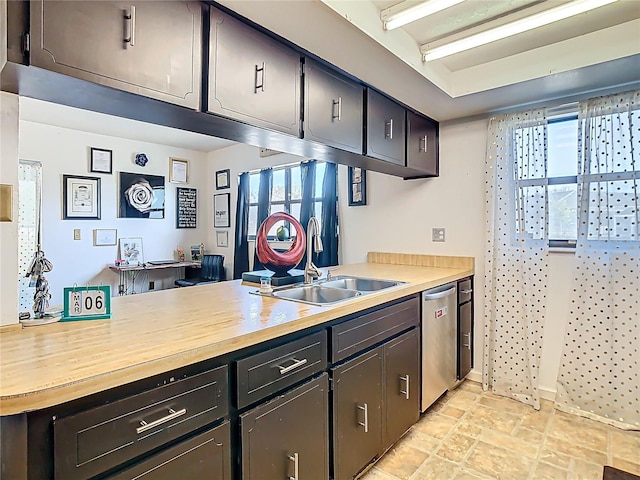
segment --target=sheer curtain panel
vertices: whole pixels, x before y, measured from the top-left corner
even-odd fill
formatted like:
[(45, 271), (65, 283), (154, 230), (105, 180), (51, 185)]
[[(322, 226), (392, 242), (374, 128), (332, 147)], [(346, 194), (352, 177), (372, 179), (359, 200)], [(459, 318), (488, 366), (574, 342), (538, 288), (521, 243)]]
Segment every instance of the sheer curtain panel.
[(487, 251), (486, 256), (483, 367), (483, 389), (490, 389), (496, 394), (519, 400), (540, 409), (538, 379), (545, 310), (548, 263), (547, 190), (546, 186), (547, 160), (547, 124), (544, 111), (536, 110), (496, 117), (490, 119), (486, 163)]
[(592, 99), (580, 104), (579, 118), (578, 237), (571, 303), (563, 353), (557, 383), (556, 408), (626, 429), (640, 429), (640, 356), (638, 350), (640, 343), (640, 232), (639, 228), (640, 154), (640, 91)]

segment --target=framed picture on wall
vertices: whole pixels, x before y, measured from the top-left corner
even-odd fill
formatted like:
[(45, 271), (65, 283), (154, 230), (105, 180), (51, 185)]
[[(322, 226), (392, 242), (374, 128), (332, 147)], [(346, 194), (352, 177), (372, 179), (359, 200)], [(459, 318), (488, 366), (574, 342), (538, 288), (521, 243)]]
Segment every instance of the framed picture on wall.
[(181, 159), (175, 158), (170, 158), (170, 182), (175, 183), (188, 183), (189, 164), (188, 160)]
[(86, 220), (98, 220), (101, 218), (100, 199), (100, 178), (69, 175), (63, 175), (63, 219)]
[(103, 149), (91, 147), (90, 150), (90, 172), (112, 174), (112, 150)]
[(229, 192), (224, 194), (218, 194), (214, 195), (214, 228), (230, 227), (230, 214), (229, 210), (230, 202), (230, 196)]
[(348, 202), (349, 206), (363, 206), (367, 204), (366, 199), (366, 170), (356, 167), (348, 167), (349, 197)]
[(216, 231), (217, 247), (228, 247), (228, 231), (224, 230), (225, 231)]
[(217, 190), (230, 188), (230, 168), (225, 170), (218, 171), (215, 173), (216, 181), (216, 188)]

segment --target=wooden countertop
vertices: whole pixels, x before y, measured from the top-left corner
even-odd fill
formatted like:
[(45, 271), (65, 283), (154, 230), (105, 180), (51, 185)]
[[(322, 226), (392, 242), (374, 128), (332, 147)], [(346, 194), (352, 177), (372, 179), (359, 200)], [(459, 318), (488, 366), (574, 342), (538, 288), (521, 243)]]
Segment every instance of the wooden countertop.
[(0, 415), (10, 415), (52, 406), (201, 361), (345, 316), (383, 303), (473, 274), (473, 258), (466, 265), (450, 268), (371, 263), (342, 266), (331, 272), (335, 275), (344, 274), (409, 282), (405, 285), (352, 299), (333, 306), (316, 306), (250, 294), (257, 288), (234, 281), (153, 292), (112, 299), (113, 319), (58, 323), (35, 327), (21, 328), (14, 326), (0, 328)]

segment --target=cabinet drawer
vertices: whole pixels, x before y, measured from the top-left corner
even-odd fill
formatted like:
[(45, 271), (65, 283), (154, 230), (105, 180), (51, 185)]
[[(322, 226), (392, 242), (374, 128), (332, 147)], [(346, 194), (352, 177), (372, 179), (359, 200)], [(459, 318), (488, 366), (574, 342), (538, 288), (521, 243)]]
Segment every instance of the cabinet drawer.
[(322, 331), (277, 347), (248, 357), (236, 362), (237, 381), (238, 408), (242, 408), (301, 380), (323, 370), (327, 362), (327, 346), (326, 331)]
[(419, 324), (420, 302), (416, 297), (403, 302), (389, 306), (330, 328), (331, 332), (332, 350), (331, 362), (335, 363), (407, 329)]
[(169, 479), (192, 480), (212, 479), (221, 480), (230, 480), (230, 462), (231, 458), (230, 447), (230, 429), (228, 420), (220, 426), (182, 442), (161, 452), (140, 463), (113, 476), (108, 477), (107, 480), (164, 480)]
[(472, 296), (472, 279), (468, 278), (458, 282), (458, 303), (460, 304), (471, 300)]
[(92, 477), (159, 446), (208, 424), (226, 415), (228, 411), (227, 366), (221, 367), (114, 402), (53, 421), (54, 440), (55, 480), (82, 480)]

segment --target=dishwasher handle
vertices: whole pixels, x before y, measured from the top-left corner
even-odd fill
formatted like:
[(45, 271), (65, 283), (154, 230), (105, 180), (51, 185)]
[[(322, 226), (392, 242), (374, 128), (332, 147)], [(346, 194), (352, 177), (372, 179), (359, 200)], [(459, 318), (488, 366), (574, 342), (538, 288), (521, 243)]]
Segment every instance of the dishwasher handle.
[(444, 291), (431, 294), (423, 294), (423, 299), (426, 301), (439, 299), (455, 294), (456, 290), (455, 286)]

